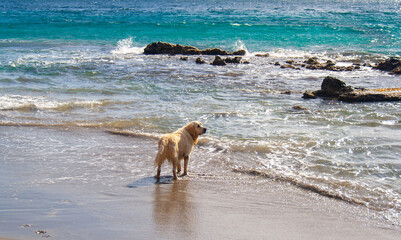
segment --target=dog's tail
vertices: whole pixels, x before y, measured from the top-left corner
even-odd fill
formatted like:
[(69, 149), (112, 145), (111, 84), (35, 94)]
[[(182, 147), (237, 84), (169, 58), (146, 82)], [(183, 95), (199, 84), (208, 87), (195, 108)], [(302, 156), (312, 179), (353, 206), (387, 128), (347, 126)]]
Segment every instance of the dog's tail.
[(158, 143), (158, 152), (155, 159), (154, 164), (155, 167), (162, 165), (164, 161), (166, 158), (165, 149), (168, 143), (169, 142), (165, 139), (160, 139)]

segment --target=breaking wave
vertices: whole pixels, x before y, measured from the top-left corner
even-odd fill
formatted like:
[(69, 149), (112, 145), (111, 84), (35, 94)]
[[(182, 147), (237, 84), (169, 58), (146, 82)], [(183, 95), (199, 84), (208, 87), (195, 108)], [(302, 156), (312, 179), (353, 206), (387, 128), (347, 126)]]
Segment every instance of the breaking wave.
[(66, 102), (61, 101), (53, 100), (40, 96), (36, 97), (32, 96), (10, 95), (0, 96), (0, 110), (3, 111), (11, 110), (24, 111), (50, 110), (63, 111), (68, 111), (77, 108), (91, 108), (91, 109), (103, 107), (113, 103), (113, 102), (108, 100), (94, 101), (82, 100), (64, 101)]

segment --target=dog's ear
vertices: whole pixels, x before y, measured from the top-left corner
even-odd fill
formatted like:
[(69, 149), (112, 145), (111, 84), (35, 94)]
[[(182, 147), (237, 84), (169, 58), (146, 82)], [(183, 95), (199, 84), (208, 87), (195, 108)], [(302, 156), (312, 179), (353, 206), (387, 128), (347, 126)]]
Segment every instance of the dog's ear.
[(185, 128), (189, 133), (192, 137), (194, 141), (194, 143), (195, 145), (198, 141), (199, 134), (198, 133), (196, 130), (196, 129), (198, 125), (199, 124), (195, 122), (191, 122), (193, 123), (188, 124)]

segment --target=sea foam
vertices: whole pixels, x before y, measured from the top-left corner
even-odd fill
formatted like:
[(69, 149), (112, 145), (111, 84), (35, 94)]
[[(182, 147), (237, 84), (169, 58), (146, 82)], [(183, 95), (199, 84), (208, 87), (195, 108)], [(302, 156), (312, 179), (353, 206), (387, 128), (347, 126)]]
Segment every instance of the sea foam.
[(139, 54), (143, 53), (144, 47), (138, 47), (134, 46), (133, 38), (131, 37), (117, 41), (117, 47), (113, 50), (111, 52), (114, 56), (123, 55)]

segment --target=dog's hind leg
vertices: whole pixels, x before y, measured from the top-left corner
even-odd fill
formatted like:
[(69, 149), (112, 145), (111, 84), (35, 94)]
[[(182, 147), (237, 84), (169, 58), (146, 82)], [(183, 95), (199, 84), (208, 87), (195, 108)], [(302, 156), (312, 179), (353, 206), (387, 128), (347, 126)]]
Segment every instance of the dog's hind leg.
[(189, 156), (185, 156), (187, 157), (184, 157), (184, 172), (182, 176), (186, 176), (188, 174), (187, 170), (189, 161)]
[(160, 179), (161, 169), (161, 167), (166, 157), (165, 154), (165, 148), (166, 142), (164, 140), (160, 140), (158, 144), (158, 152), (154, 162), (155, 166), (157, 166), (157, 171), (156, 178), (159, 179)]

